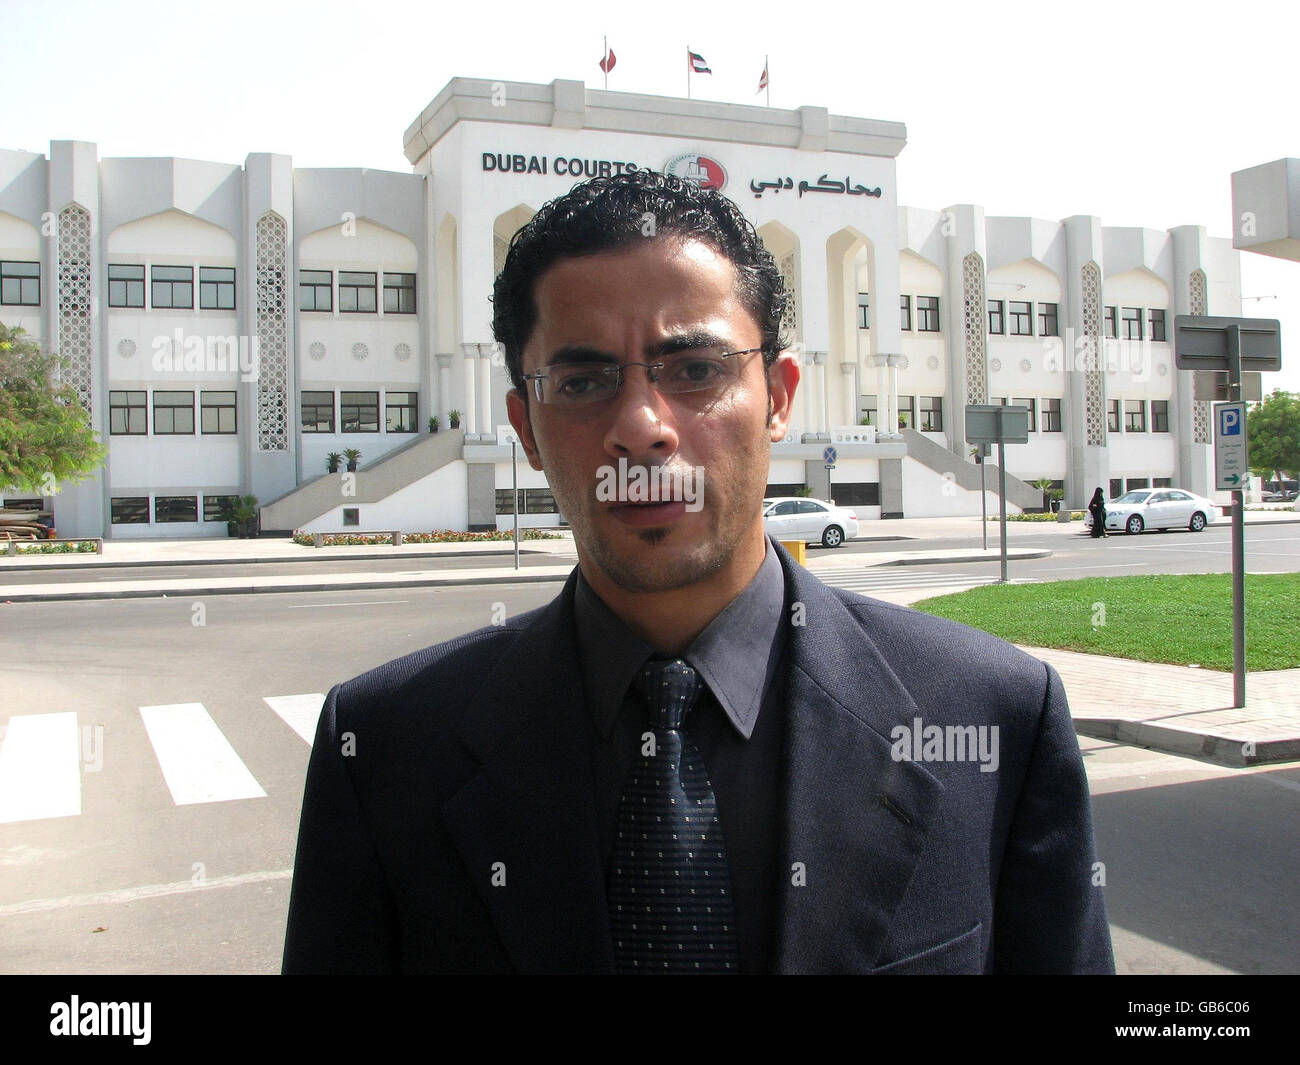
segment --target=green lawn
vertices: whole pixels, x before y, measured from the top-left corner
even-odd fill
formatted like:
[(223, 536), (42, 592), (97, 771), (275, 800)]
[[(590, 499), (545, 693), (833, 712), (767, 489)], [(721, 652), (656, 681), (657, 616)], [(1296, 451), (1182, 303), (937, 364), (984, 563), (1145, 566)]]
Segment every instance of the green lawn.
[[(982, 629), (1015, 643), (1158, 662), (1199, 665), (1203, 668), (1232, 671), (1231, 577), (1227, 573), (1096, 578), (1028, 585), (988, 586), (924, 600), (915, 608)], [(1300, 573), (1246, 575), (1246, 635), (1248, 671), (1300, 668)]]

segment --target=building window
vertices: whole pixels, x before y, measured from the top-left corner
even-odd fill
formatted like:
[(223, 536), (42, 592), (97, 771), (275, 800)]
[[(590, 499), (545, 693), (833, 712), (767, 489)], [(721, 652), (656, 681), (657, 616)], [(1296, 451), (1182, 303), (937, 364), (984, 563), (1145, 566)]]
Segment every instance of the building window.
[(193, 309), (193, 267), (165, 266), (152, 266), (151, 271), (151, 306), (155, 308), (176, 309)]
[(385, 273), (383, 278), (384, 288), (384, 313), (416, 314), (416, 275), (412, 273)]
[(1117, 338), (1117, 308), (1113, 306), (1104, 306), (1103, 337), (1112, 339)]
[(912, 429), (916, 426), (915, 413), (915, 396), (899, 396), (898, 420), (900, 429), (905, 428)]
[(1004, 310), (1004, 301), (989, 299), (987, 303), (988, 323), (988, 334), (993, 335), (1003, 335), (1005, 331)]
[(236, 412), (236, 391), (202, 391), (200, 398), (200, 411), (201, 433), (206, 434), (227, 435), (237, 433)]
[(299, 311), (320, 311), (331, 312), (333, 308), (332, 295), (333, 273), (329, 270), (300, 270), (299, 275)]
[(194, 431), (194, 393), (190, 391), (164, 391), (160, 390), (153, 393), (153, 431), (155, 435), (192, 435)]
[(111, 524), (149, 524), (149, 499), (146, 495), (142, 497), (111, 497)]
[(1049, 398), (1043, 401), (1042, 414), (1042, 431), (1057, 433), (1062, 432), (1061, 399)]
[(390, 433), (415, 433), (418, 427), (417, 406), (417, 392), (386, 392), (386, 431)]
[(1149, 338), (1155, 342), (1166, 342), (1166, 311), (1162, 309), (1149, 309), (1148, 314)]
[(1125, 432), (1146, 432), (1146, 405), (1144, 400), (1125, 400)]
[(108, 265), (109, 307), (120, 307), (141, 308), (145, 307), (144, 294), (145, 267), (141, 265)]
[(1152, 488), (1172, 488), (1172, 478), (1165, 478), (1154, 478), (1152, 481)]
[(236, 504), (238, 496), (233, 495), (204, 495), (203, 500), (203, 521), (208, 522), (229, 521), (228, 515)]
[(147, 393), (143, 390), (139, 391), (110, 391), (109, 411), (110, 415), (110, 435), (147, 435)]
[(335, 424), (334, 392), (330, 391), (305, 391), (301, 393), (302, 433), (335, 433)]
[(931, 432), (943, 432), (942, 405), (942, 397), (924, 396), (920, 398), (920, 427), (922, 431)]
[(1005, 406), (1009, 405), (1009, 401), (1007, 397), (994, 397), (990, 399), (990, 405), (996, 405)]
[(1120, 401), (1117, 399), (1109, 399), (1107, 402), (1107, 424), (1108, 432), (1117, 433), (1121, 432), (1120, 417)]
[(339, 310), (344, 313), (375, 313), (377, 309), (376, 296), (376, 274), (372, 272), (359, 272), (339, 271)]
[(1142, 319), (1142, 309), (1135, 307), (1123, 307), (1122, 312), (1123, 336), (1124, 340), (1143, 340)]
[(235, 268), (201, 267), (199, 272), (200, 290), (200, 309), (213, 309), (230, 310), (235, 309)]
[[(557, 514), (558, 511), (550, 488), (519, 489), (518, 513), (523, 514)], [(496, 489), (496, 514), (514, 514), (513, 489)]]
[(860, 506), (880, 506), (880, 482), (836, 482), (833, 487), (834, 501), (837, 506), (855, 507)]
[(40, 262), (0, 261), (0, 305), (38, 306), (40, 302)]
[(1148, 478), (1128, 478), (1126, 481), (1126, 491), (1131, 491), (1141, 489), (1146, 489), (1151, 487)]
[(910, 295), (902, 295), (900, 298), (900, 327), (902, 331), (911, 331), (912, 308)]
[(1009, 301), (1009, 334), (1016, 336), (1032, 336), (1032, 303), (1028, 301)]
[(1038, 308), (1038, 319), (1039, 335), (1045, 337), (1054, 337), (1059, 336), (1058, 317), (1058, 303), (1039, 303)]
[(198, 519), (197, 496), (156, 496), (154, 503), (154, 523), (196, 522)]
[(1151, 412), (1152, 432), (1166, 433), (1170, 432), (1169, 423), (1169, 400), (1151, 400)]
[(379, 433), (379, 405), (378, 392), (343, 391), (340, 395), (340, 424), (342, 433)]
[(879, 427), (878, 399), (877, 395), (865, 395), (860, 397), (860, 424), (866, 424)]
[(342, 512), (343, 522), (344, 526), (360, 526), (359, 513), (359, 508), (353, 508), (344, 508)]
[(1113, 478), (1109, 480), (1109, 488), (1107, 498), (1112, 499), (1116, 499), (1123, 494), (1123, 481), (1119, 478)]
[(864, 330), (870, 328), (869, 305), (869, 294), (864, 292), (859, 292), (857, 298), (857, 328)]
[(1014, 397), (1011, 405), (1028, 408), (1028, 431), (1032, 433), (1037, 429), (1037, 403), (1035, 398)]
[(917, 331), (924, 332), (940, 332), (939, 317), (939, 298), (935, 296), (918, 296), (916, 300), (917, 320)]

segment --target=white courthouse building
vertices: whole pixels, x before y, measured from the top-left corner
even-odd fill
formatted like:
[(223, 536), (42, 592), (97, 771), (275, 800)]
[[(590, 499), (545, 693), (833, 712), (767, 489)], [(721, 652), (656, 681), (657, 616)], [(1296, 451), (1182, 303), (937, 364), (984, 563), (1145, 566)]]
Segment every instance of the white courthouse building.
[[(907, 142), (902, 123), (832, 115), (819, 106), (785, 110), (599, 91), (574, 80), (532, 84), (454, 78), (415, 119), (403, 136), (411, 174), (359, 169), (295, 169), (287, 155), (252, 153), (242, 165), (171, 158), (100, 158), (92, 142), (53, 141), (48, 155), (0, 150), (0, 322), (22, 328), (68, 360), (69, 375), (110, 453), (96, 477), (47, 497), (61, 534), (127, 537), (226, 535), (220, 508), (230, 496), (256, 495), (264, 532), (506, 527), (510, 520), (511, 450), (501, 437), (509, 379), (492, 339), (490, 294), (510, 237), (543, 204), (583, 178), (635, 167), (670, 171), (721, 187), (756, 225), (794, 295), (788, 324), (804, 370), (791, 434), (772, 448), (771, 493), (784, 495), (805, 484), (870, 519), (980, 513), (980, 473), (965, 442), (965, 405), (1004, 402), (1031, 407), (1030, 442), (1007, 448), (1011, 509), (1042, 507), (1041, 493), (1022, 482), (1046, 478), (1064, 487), (1066, 505), (1081, 509), (1094, 491), (1171, 484), (1212, 496), (1209, 404), (1193, 400), (1190, 374), (1176, 372), (1171, 341), (1176, 314), (1240, 314), (1238, 253), (1194, 224), (1166, 230), (1103, 227), (1099, 218), (991, 217), (972, 204), (930, 209), (901, 206), (894, 161)], [(544, 477), (520, 462), (523, 522), (537, 527), (561, 524)], [(360, 451), (355, 478), (325, 473), (329, 454)], [(823, 455), (829, 445), (838, 451), (830, 485)]]

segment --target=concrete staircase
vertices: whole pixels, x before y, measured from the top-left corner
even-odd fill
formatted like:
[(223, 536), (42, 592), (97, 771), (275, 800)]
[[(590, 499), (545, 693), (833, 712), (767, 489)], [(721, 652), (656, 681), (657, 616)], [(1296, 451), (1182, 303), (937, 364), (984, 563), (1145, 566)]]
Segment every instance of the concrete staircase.
[[(978, 493), (981, 486), (980, 465), (965, 460), (916, 430), (904, 429), (902, 433), (906, 443), (908, 456), (942, 475), (951, 475), (954, 482), (960, 488)], [(1024, 510), (1043, 510), (1043, 492), (1008, 473), (1006, 477), (1006, 497), (1009, 504), (1013, 504)], [(997, 493), (998, 485), (997, 465), (986, 461), (985, 482), (987, 490)]]
[[(355, 494), (348, 497), (348, 505), (375, 503), (444, 466), (463, 457), (464, 429), (456, 429), (421, 435), (416, 439), (359, 468), (355, 474)], [(261, 528), (264, 534), (289, 534), (338, 506), (340, 502), (340, 473), (326, 473), (314, 478), (261, 507)]]

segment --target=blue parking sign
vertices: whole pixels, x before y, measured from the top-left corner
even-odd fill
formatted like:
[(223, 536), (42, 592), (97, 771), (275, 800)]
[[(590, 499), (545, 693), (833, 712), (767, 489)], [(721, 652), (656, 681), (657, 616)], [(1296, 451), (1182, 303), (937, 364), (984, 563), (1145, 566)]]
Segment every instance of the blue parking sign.
[(1220, 436), (1239, 436), (1242, 432), (1242, 420), (1240, 410), (1235, 407), (1220, 407), (1218, 412), (1220, 421)]

